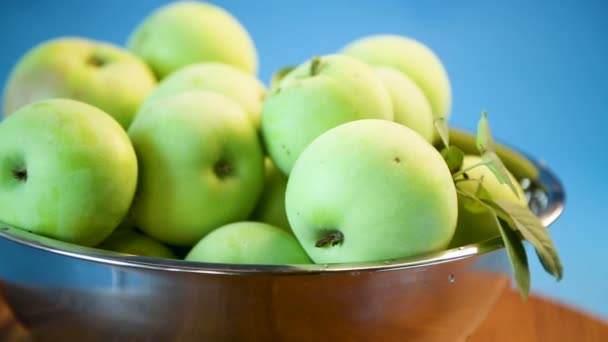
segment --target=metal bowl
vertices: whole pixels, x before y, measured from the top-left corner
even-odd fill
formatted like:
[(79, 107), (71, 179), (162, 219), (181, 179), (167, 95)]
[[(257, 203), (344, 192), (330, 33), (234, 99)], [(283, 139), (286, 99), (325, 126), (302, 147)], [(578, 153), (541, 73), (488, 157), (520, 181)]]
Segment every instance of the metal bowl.
[[(39, 341), (202, 341), (310, 341), (314, 340), (355, 341), (445, 341), (462, 340), (475, 329), (510, 282), (510, 265), (500, 237), (458, 248), (413, 258), (382, 263), (358, 264), (271, 266), (211, 264), (165, 260), (125, 255), (54, 241), (8, 227), (0, 227), (0, 298), (4, 297), (25, 335)], [(535, 212), (548, 227), (563, 211), (564, 196), (562, 184), (548, 167), (526, 156), (526, 162), (538, 169), (537, 178), (524, 181)]]

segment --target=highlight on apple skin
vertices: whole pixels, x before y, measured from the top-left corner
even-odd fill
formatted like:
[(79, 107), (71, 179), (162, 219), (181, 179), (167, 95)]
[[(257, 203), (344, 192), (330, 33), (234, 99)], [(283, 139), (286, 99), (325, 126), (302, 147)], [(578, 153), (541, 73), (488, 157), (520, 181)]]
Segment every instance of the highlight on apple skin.
[(266, 89), (263, 83), (252, 75), (245, 72), (233, 66), (227, 64), (215, 62), (203, 62), (189, 65), (179, 69), (163, 79), (145, 100), (140, 111), (158, 99), (168, 96), (175, 95), (188, 90), (203, 90), (216, 92), (230, 98), (240, 104), (249, 116), (252, 124), (259, 130), (260, 115), (262, 104), (266, 94)]
[(84, 102), (99, 108), (109, 114), (120, 123), (125, 130), (128, 128), (140, 105), (156, 85), (156, 80), (152, 72), (144, 62), (127, 50), (113, 44), (80, 37), (62, 37), (43, 42), (30, 49), (16, 64), (11, 72), (4, 90), (3, 111), (5, 117), (24, 106), (37, 101), (54, 98), (68, 98)]
[(382, 82), (370, 66), (352, 57), (335, 54), (312, 58), (298, 66), (282, 78), (280, 82), (267, 96), (263, 105), (261, 117), (262, 137), (268, 154), (274, 163), (285, 175), (289, 175), (294, 163), (307, 145), (324, 132), (346, 122), (362, 119), (372, 118), (393, 120), (393, 110), (390, 96)]
[(130, 35), (127, 44), (128, 48), (145, 61), (160, 79), (187, 65), (202, 62), (219, 62), (235, 66), (245, 72), (253, 75), (257, 74), (258, 62), (257, 52), (253, 41), (246, 29), (233, 15), (222, 8), (212, 4), (194, 1), (179, 1), (171, 3), (159, 8), (143, 19)]
[(340, 52), (359, 59), (374, 66), (387, 66), (397, 69), (409, 77), (418, 85), (425, 95), (431, 106), (434, 118), (444, 118), (447, 122), (450, 116), (452, 101), (452, 91), (447, 72), (440, 59), (431, 48), (419, 41), (412, 38), (393, 34), (376, 34), (360, 38), (346, 45)]
[(346, 123), (329, 130), (317, 138), (306, 148), (297, 161), (289, 177), (286, 195), (286, 211), (292, 230), (314, 263), (337, 263), (368, 262), (407, 257), (440, 250), (447, 247), (455, 231), (458, 212), (456, 189), (450, 172), (440, 153), (417, 133), (406, 126), (387, 120), (367, 119)]
[(137, 115), (128, 132), (137, 154), (140, 167), (139, 180), (136, 195), (132, 205), (133, 224), (148, 235), (170, 245), (191, 246), (213, 229), (227, 223), (247, 219), (251, 214), (262, 191), (264, 179), (264, 159), (257, 133), (248, 116), (238, 103), (223, 95), (214, 92), (195, 90), (159, 99)]
[(425, 95), (416, 84), (406, 75), (391, 67), (378, 66), (374, 68), (377, 74), (387, 89), (391, 97), (394, 115), (394, 121), (402, 124), (412, 129), (418, 133), (426, 140), (432, 143), (436, 134), (432, 109)]
[(294, 236), (282, 229), (265, 223), (252, 221), (241, 221), (232, 223), (219, 227), (211, 232), (199, 241), (186, 256), (185, 260), (190, 261), (231, 264), (285, 265), (296, 264), (310, 264), (311, 260)]
[(0, 221), (48, 237), (85, 246), (95, 246), (111, 234), (127, 214), (136, 189), (138, 167), (135, 152), (124, 129), (108, 114), (95, 107), (78, 101), (65, 99), (52, 99), (39, 101), (21, 108), (0, 123)]

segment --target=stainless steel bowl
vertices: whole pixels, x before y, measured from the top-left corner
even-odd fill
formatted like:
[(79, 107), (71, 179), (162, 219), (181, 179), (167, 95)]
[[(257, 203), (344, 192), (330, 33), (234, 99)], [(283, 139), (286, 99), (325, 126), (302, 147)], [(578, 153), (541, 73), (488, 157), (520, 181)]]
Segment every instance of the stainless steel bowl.
[[(316, 340), (351, 341), (445, 341), (462, 340), (474, 330), (510, 282), (510, 266), (500, 237), (476, 244), (419, 257), (376, 264), (357, 264), (286, 266), (253, 266), (195, 263), (130, 256), (67, 244), (40, 237), (8, 227), (1, 227), (0, 232), (0, 297), (4, 297), (24, 332), (35, 340), (46, 341), (308, 341)], [(537, 214), (548, 227), (563, 211), (564, 192), (559, 179), (542, 163), (528, 159), (538, 170), (538, 178), (528, 188)]]

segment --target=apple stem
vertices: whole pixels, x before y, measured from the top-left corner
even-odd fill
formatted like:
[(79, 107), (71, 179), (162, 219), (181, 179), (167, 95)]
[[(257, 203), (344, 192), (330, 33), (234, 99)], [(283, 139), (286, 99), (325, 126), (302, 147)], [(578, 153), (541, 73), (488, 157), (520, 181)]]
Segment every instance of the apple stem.
[(101, 67), (105, 65), (106, 63), (106, 61), (100, 57), (95, 55), (91, 55), (87, 60), (87, 64), (88, 64), (95, 67)]
[(320, 67), (321, 59), (319, 56), (317, 56), (312, 59), (310, 67), (310, 75), (313, 76), (317, 75), (319, 71)]
[(331, 232), (322, 238), (317, 241), (315, 245), (317, 247), (324, 247), (328, 245), (329, 244), (331, 244), (331, 246), (335, 246), (342, 243), (344, 240), (344, 235), (339, 231), (333, 231), (335, 232)]

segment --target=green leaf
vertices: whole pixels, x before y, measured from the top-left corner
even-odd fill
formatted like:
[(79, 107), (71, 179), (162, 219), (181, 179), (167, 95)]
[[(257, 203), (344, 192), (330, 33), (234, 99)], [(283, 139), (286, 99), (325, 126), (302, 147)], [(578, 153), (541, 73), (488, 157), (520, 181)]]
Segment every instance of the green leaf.
[(527, 299), (530, 288), (530, 274), (527, 256), (523, 243), (515, 231), (503, 225), (496, 215), (492, 215), (495, 219), (502, 237), (513, 271), (515, 280), (518, 288), (519, 288), (522, 299)]
[(460, 203), (463, 208), (472, 213), (482, 213), (488, 211), (488, 209), (484, 204), (477, 200), (472, 199), (458, 192), (457, 195), (457, 199), (458, 203)]
[(488, 122), (487, 117), (487, 113), (482, 111), (482, 116), (478, 123), (477, 132), (477, 138), (476, 143), (478, 151), (483, 155), (487, 150), (493, 150), (493, 141)]
[(272, 76), (270, 84), (270, 88), (272, 88), (276, 87), (285, 76), (294, 69), (297, 67), (294, 65), (288, 65), (290, 66), (285, 66), (277, 70)]
[[(527, 257), (523, 243), (523, 239), (530, 242), (535, 249), (537, 256), (545, 270), (559, 280), (563, 277), (563, 267), (554, 245), (546, 229), (540, 220), (530, 209), (512, 201), (493, 200), (482, 184), (482, 180), (478, 180), (479, 185), (475, 194), (468, 193), (457, 188), (459, 201), (465, 201), (465, 210), (479, 210), (480, 206), (486, 207), (490, 212), (498, 227), (504, 242), (512, 267), (517, 285), (523, 298), (527, 298), (530, 286), (530, 275)], [(478, 130), (475, 144), (483, 161), (464, 170), (460, 170), (451, 176), (457, 186), (459, 182), (472, 181), (465, 175), (470, 168), (486, 165), (500, 183), (507, 184), (513, 192), (519, 197), (516, 186), (507, 169), (494, 149), (494, 144), (485, 111), (478, 123)], [(470, 204), (477, 201), (476, 205)]]
[(476, 192), (476, 197), (482, 200), (492, 200), (492, 197), (489, 191), (483, 184), (483, 180), (484, 178), (482, 175), (481, 177), (478, 181), (478, 186)]
[(434, 120), (434, 125), (445, 147), (449, 147), (449, 128), (447, 124), (447, 122), (444, 117), (441, 117)]
[(496, 205), (494, 201), (490, 200), (486, 201), (479, 199), (476, 195), (457, 189), (458, 199), (472, 202), (476, 202), (490, 212), (499, 231), (505, 245), (516, 283), (520, 291), (521, 298), (526, 299), (528, 295), (530, 287), (530, 275), (527, 256), (522, 241), (515, 230), (504, 226), (503, 222), (499, 218), (505, 214), (503, 209), (495, 210)]
[[(482, 179), (471, 178), (467, 179), (461, 179), (456, 183), (458, 198), (459, 203), (467, 210), (472, 213), (481, 213), (486, 212), (491, 209), (480, 199), (491, 200), (491, 196), (487, 189), (482, 185)], [(460, 184), (464, 182), (477, 182), (476, 194), (473, 194), (459, 187), (459, 183)]]
[(507, 184), (513, 193), (519, 198), (519, 194), (516, 187), (511, 178), (507, 169), (502, 162), (498, 156), (494, 151), (489, 150), (484, 152), (481, 157), (483, 162), (495, 176), (501, 184)]
[(490, 170), (501, 184), (506, 183), (509, 177), (507, 173), (503, 172), (505, 171), (501, 166), (501, 162), (499, 158), (495, 153), (486, 151), (482, 156), (482, 161), (485, 166)]
[(453, 175), (454, 173), (461, 169), (463, 162), (465, 154), (462, 150), (455, 146), (449, 146), (441, 150), (441, 154), (445, 161), (450, 171)]
[(563, 275), (563, 267), (556, 249), (547, 230), (538, 217), (533, 214), (529, 209), (511, 201), (501, 200), (485, 202), (492, 206), (500, 217), (515, 231), (519, 232), (523, 238), (532, 244), (544, 269), (558, 280), (562, 279)]
[(483, 112), (481, 118), (478, 123), (477, 137), (476, 142), (477, 148), (480, 153), (483, 162), (496, 177), (498, 181), (502, 184), (506, 183), (518, 199), (520, 197), (516, 187), (511, 178), (507, 169), (494, 149), (494, 143), (487, 118), (487, 113)]

